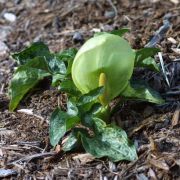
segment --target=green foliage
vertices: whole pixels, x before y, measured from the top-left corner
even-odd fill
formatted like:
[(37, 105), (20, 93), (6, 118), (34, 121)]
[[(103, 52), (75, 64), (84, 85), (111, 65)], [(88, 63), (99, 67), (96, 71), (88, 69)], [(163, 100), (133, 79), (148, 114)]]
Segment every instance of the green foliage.
[(137, 157), (136, 150), (134, 144), (129, 141), (127, 136), (125, 132), (121, 128), (114, 126), (111, 125), (107, 126), (103, 120), (97, 118), (93, 118), (95, 134), (94, 137), (87, 137), (86, 134), (81, 133), (81, 137), (83, 146), (87, 152), (91, 153), (94, 156), (98, 158), (104, 157), (108, 157), (111, 161), (117, 162), (115, 161), (126, 160), (132, 161), (136, 159), (137, 159)]
[(135, 63), (137, 63), (149, 57), (153, 56), (161, 50), (157, 48), (149, 48), (145, 47), (147, 48), (143, 48), (141, 49), (136, 51)]
[(27, 62), (27, 64), (20, 66), (16, 71), (11, 81), (9, 92), (10, 98), (11, 99), (9, 107), (9, 108), (12, 112), (17, 106), (26, 93), (31, 89), (41, 80), (46, 77), (50, 76), (50, 75), (47, 64), (44, 58), (42, 57), (35, 57), (35, 58)]
[(78, 110), (76, 106), (71, 103), (73, 102), (68, 101), (68, 108), (67, 113), (59, 109), (61, 108), (56, 108), (54, 112), (52, 113), (50, 121), (50, 129), (49, 127), (50, 133), (49, 131), (50, 137), (50, 143), (54, 146), (58, 144), (58, 143), (65, 134), (67, 130), (72, 129), (70, 128), (75, 127), (75, 125), (79, 123), (80, 120), (77, 115), (78, 115)]
[[(71, 68), (72, 62), (71, 64), (66, 61), (73, 61), (74, 56), (77, 51), (74, 49), (67, 50), (63, 52), (56, 54), (51, 53), (46, 45), (40, 42), (36, 42), (38, 43), (34, 43), (29, 47), (22, 51), (18, 53), (13, 54), (12, 56), (20, 65), (17, 69), (11, 81), (9, 92), (11, 101), (10, 102), (9, 109), (12, 110), (16, 109), (17, 106), (24, 96), (27, 93), (37, 84), (46, 77), (52, 77), (52, 85), (56, 87), (57, 86), (59, 86), (61, 82), (69, 76), (69, 69)], [(70, 84), (73, 84), (72, 80)]]
[(68, 136), (67, 142), (66, 140), (62, 147), (63, 151), (68, 152), (66, 151), (70, 151), (76, 148), (77, 146), (78, 148), (79, 143), (78, 139), (75, 133), (74, 132), (70, 132), (72, 133)]
[(56, 57), (57, 56), (52, 55), (48, 57), (48, 64), (52, 74), (55, 75), (59, 74), (61, 75), (65, 75), (67, 72), (67, 68), (64, 62)]
[(67, 113), (66, 113), (62, 111), (58, 108), (52, 113), (52, 115), (50, 121), (50, 133), (49, 131), (50, 137), (50, 142), (53, 146), (57, 145), (61, 138), (63, 137), (67, 130), (66, 125), (68, 117)]
[(127, 41), (120, 37), (130, 30), (122, 29), (106, 33), (103, 32), (96, 35), (85, 43), (77, 53), (77, 49), (69, 49), (59, 53), (51, 53), (46, 45), (42, 43), (35, 43), (19, 53), (11, 56), (18, 62), (19, 66), (15, 72), (9, 88), (9, 93), (11, 100), (9, 106), (10, 110), (15, 110), (22, 98), (37, 84), (46, 77), (52, 80), (51, 85), (58, 88), (61, 92), (65, 92), (68, 96), (66, 111), (62, 111), (59, 107), (54, 110), (50, 119), (49, 133), (51, 146), (55, 146), (60, 142), (63, 150), (64, 151), (70, 151), (78, 147), (81, 143), (86, 151), (98, 158), (106, 157), (115, 162), (121, 160), (127, 160), (132, 161), (138, 158), (134, 144), (130, 142), (125, 132), (120, 128), (114, 125), (107, 124), (110, 114), (110, 109), (108, 103), (114, 98), (118, 96), (123, 96), (127, 99), (138, 99), (159, 104), (164, 102), (158, 93), (154, 91), (145, 84), (131, 81), (132, 72), (134, 67), (146, 67), (157, 72), (159, 68), (152, 57), (160, 50), (153, 48), (145, 48), (136, 51), (132, 50)]
[(78, 114), (78, 109), (76, 103), (72, 100), (68, 100), (67, 103), (67, 111), (68, 115), (74, 117), (72, 116), (77, 116)]
[(77, 52), (77, 49), (73, 48), (71, 48), (69, 49), (64, 51), (56, 54), (56, 55), (60, 60), (64, 61), (67, 65), (66, 64), (67, 70), (66, 74), (69, 75), (71, 74), (71, 69), (73, 61)]
[(130, 29), (126, 28), (122, 28), (124, 29), (115, 30), (111, 31), (111, 34), (117, 35), (121, 37), (126, 33), (130, 31)]
[(80, 92), (76, 87), (71, 79), (67, 79), (67, 80), (62, 81), (59, 86), (58, 88), (60, 91), (68, 93), (70, 95), (77, 96), (77, 98), (80, 94)]
[(103, 93), (104, 89), (104, 87), (96, 87), (98, 88), (94, 89), (88, 93), (81, 96), (79, 100), (79, 105), (84, 105), (92, 102), (98, 99), (99, 96)]
[(98, 32), (94, 34), (94, 37), (105, 34), (108, 34), (106, 33), (117, 35), (121, 37), (126, 33), (130, 31), (130, 29), (126, 28), (122, 28), (124, 29), (114, 30), (110, 32)]
[[(78, 138), (80, 138), (83, 146), (85, 150), (93, 155), (98, 158), (103, 157), (107, 157), (113, 161), (126, 160), (135, 160), (137, 157), (135, 146), (129, 141), (125, 132), (121, 129), (115, 126), (107, 126), (105, 122), (99, 118), (95, 118), (97, 113), (99, 112), (103, 105), (94, 102), (97, 100), (93, 97), (97, 97), (97, 93), (99, 96), (102, 92), (99, 88), (91, 92), (87, 95), (85, 95), (89, 98), (84, 100), (84, 96), (80, 97), (81, 103), (76, 102), (68, 101), (67, 105), (67, 109), (66, 113), (59, 110), (54, 112), (51, 118), (50, 135), (51, 144), (55, 146), (58, 143), (65, 133), (70, 127), (67, 129), (66, 128), (69, 123), (69, 116), (75, 117), (79, 117), (79, 119), (83, 125), (90, 128), (95, 133), (92, 138), (86, 130), (81, 128), (75, 128), (75, 129), (75, 132), (70, 134), (67, 140), (63, 146), (63, 151), (69, 151), (75, 148), (78, 142)], [(85, 106), (81, 107), (82, 103), (85, 103), (82, 105), (90, 104), (90, 110), (85, 109)], [(75, 123), (74, 124), (70, 126), (75, 127)], [(93, 105), (91, 103), (94, 101)], [(56, 130), (59, 129), (59, 132)], [(75, 105), (78, 104), (79, 106)]]
[(159, 72), (159, 67), (156, 63), (154, 59), (151, 57), (153, 56), (158, 52), (161, 50), (157, 48), (144, 48), (136, 51), (135, 63), (135, 67), (146, 67), (154, 71)]
[[(87, 100), (83, 101), (76, 101), (72, 99), (69, 99), (67, 102), (67, 110), (66, 112), (62, 111), (58, 108), (54, 111), (51, 117), (50, 124), (50, 141), (53, 146), (57, 145), (61, 138), (62, 138), (66, 131), (74, 127), (81, 121), (83, 121), (82, 116), (82, 115), (84, 116), (86, 114), (87, 110), (85, 105), (91, 105), (88, 103), (91, 103), (96, 100), (95, 97), (97, 97), (97, 94), (100, 94), (99, 89), (98, 87), (98, 89), (93, 91), (93, 93), (91, 92), (85, 96), (88, 96), (88, 102)], [(84, 99), (84, 95), (80, 97), (80, 99)], [(94, 113), (95, 110), (91, 112)], [(59, 133), (57, 132), (58, 130), (59, 128)], [(82, 107), (83, 105), (83, 109)]]
[(153, 71), (159, 72), (159, 67), (156, 63), (154, 58), (150, 57), (149, 57), (145, 59), (136, 65), (138, 67), (143, 67), (148, 68)]
[(73, 61), (76, 54), (77, 53), (77, 49), (73, 48), (72, 48), (65, 50), (62, 52), (57, 53), (56, 56), (60, 59), (64, 61)]
[(121, 95), (127, 98), (136, 99), (140, 100), (154, 103), (159, 104), (163, 104), (164, 102), (164, 101), (158, 92), (157, 92), (148, 86), (145, 82), (139, 81), (131, 81), (125, 90)]
[(40, 42), (35, 42), (37, 43), (33, 43), (31, 46), (20, 52), (16, 53), (15, 53), (11, 56), (21, 65), (25, 64), (30, 60), (36, 57), (41, 56), (43, 57), (49, 55), (49, 49), (44, 43)]

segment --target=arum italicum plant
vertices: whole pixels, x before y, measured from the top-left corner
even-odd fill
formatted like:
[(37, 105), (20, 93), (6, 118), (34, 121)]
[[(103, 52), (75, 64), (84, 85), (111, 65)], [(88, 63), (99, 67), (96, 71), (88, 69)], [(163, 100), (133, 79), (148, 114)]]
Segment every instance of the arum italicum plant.
[[(88, 40), (80, 49), (76, 55), (72, 67), (72, 78), (75, 84), (80, 91), (84, 94), (98, 87), (103, 86), (105, 89), (103, 94), (99, 98), (100, 103), (104, 106), (106, 106), (116, 97), (120, 95), (123, 96), (138, 98), (147, 100), (148, 101), (156, 103), (162, 103), (163, 101), (161, 98), (155, 97), (151, 94), (149, 89), (144, 89), (141, 86), (141, 91), (138, 89), (134, 89), (131, 87), (130, 80), (134, 69), (135, 63), (136, 52), (132, 49), (127, 41), (117, 35), (107, 33), (103, 33)], [(144, 90), (144, 93), (140, 93)]]
[(106, 105), (112, 100), (119, 95), (125, 90), (128, 85), (133, 72), (135, 56), (135, 52), (131, 48), (127, 41), (120, 37), (116, 35), (106, 33), (92, 38), (87, 41), (81, 48), (78, 52), (74, 60), (72, 68), (72, 78), (75, 84), (79, 90), (83, 93), (87, 93), (92, 90), (100, 86), (104, 86), (105, 89), (103, 95), (100, 96), (100, 102), (104, 105)]
[[(74, 49), (70, 49), (60, 53), (51, 53), (46, 45), (42, 43), (34, 43), (28, 48), (19, 53), (14, 54), (13, 58), (17, 61), (19, 65), (12, 79), (9, 91), (11, 100), (10, 103), (10, 110), (14, 110), (24, 95), (28, 92), (41, 80), (48, 77), (52, 78), (52, 85), (62, 91), (66, 92), (68, 96), (67, 105), (67, 111), (64, 111), (59, 107), (53, 112), (50, 121), (50, 143), (54, 146), (62, 142), (63, 138), (67, 139), (61, 145), (63, 151), (69, 151), (79, 146), (80, 141), (86, 151), (98, 158), (103, 157), (108, 157), (111, 161), (128, 160), (133, 160), (137, 158), (136, 149), (133, 143), (129, 141), (125, 131), (113, 124), (105, 124), (109, 121), (110, 113), (109, 103), (116, 97), (121, 96), (128, 99), (133, 98), (159, 104), (164, 102), (157, 92), (153, 90), (145, 84), (139, 83), (139, 81), (132, 81), (132, 75), (135, 67), (146, 67), (157, 72), (160, 70), (153, 57), (159, 50), (155, 48), (145, 48), (138, 50), (133, 50), (127, 41), (121, 37), (127, 30), (123, 29), (109, 33), (101, 33), (91, 38), (82, 46), (78, 52)], [(66, 132), (70, 132), (66, 138)]]

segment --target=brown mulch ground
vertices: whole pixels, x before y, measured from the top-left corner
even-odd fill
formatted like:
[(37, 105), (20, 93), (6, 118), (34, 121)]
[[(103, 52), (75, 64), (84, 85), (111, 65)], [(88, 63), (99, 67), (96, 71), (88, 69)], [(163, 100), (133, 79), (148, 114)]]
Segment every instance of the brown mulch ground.
[[(112, 1), (108, 0), (80, 0), (76, 1), (72, 0), (41, 0), (37, 1), (29, 0), (19, 0), (7, 1), (0, 0), (0, 42), (4, 42), (9, 47), (7, 51), (0, 55), (0, 169), (10, 169), (14, 170), (13, 179), (110, 179), (136, 179), (140, 180), (153, 179), (162, 179), (167, 180), (180, 179), (180, 79), (180, 6), (169, 0), (162, 1), (140, 0), (116, 0)], [(18, 108), (16, 112), (8, 112), (8, 106), (9, 100), (7, 95), (8, 87), (13, 72), (16, 65), (10, 57), (10, 53), (20, 50), (34, 41), (42, 41), (46, 43), (52, 51), (60, 51), (69, 47), (80, 47), (82, 42), (76, 43), (73, 40), (74, 33), (79, 32), (85, 40), (92, 35), (95, 30), (100, 29), (104, 31), (108, 31), (124, 27), (129, 27), (132, 31), (125, 36), (134, 48), (140, 48), (144, 47), (155, 33), (163, 24), (163, 18), (169, 16), (169, 20), (171, 25), (165, 36), (156, 46), (161, 48), (167, 74), (170, 84), (169, 88), (162, 73), (156, 74), (146, 70), (141, 70), (136, 72), (136, 76), (146, 80), (153, 87), (161, 93), (167, 102), (164, 106), (159, 106), (148, 103), (131, 101), (124, 104), (111, 119), (124, 128), (135, 143), (137, 147), (139, 159), (134, 162), (125, 162), (113, 163), (105, 159), (98, 159), (91, 162), (83, 162), (82, 159), (74, 158), (81, 153), (72, 153), (55, 155), (52, 148), (49, 144), (48, 134), (49, 118), (52, 112), (59, 102), (64, 104), (64, 97), (57, 91), (44, 86), (44, 90), (39, 90), (34, 92), (23, 100)], [(2, 15), (7, 12), (15, 14), (17, 18), (15, 22), (8, 22)], [(19, 109), (32, 109), (35, 115), (29, 115), (22, 112), (18, 112)], [(156, 58), (159, 63), (159, 57)]]

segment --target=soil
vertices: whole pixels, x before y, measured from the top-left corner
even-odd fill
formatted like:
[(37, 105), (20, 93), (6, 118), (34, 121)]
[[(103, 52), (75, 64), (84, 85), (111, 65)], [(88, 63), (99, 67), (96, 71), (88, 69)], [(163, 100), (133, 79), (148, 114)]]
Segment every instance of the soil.
[[(4, 42), (7, 47), (3, 52), (0, 51), (0, 178), (3, 178), (2, 170), (9, 169), (10, 173), (4, 176), (5, 179), (44, 179), (48, 180), (53, 179), (111, 179), (115, 180), (122, 179), (131, 179), (144, 180), (148, 179), (159, 180), (161, 179), (166, 180), (180, 179), (180, 64), (180, 8), (178, 0), (111, 0), (80, 0), (76, 1), (72, 0), (41, 0), (37, 1), (31, 0), (12, 0), (6, 1), (0, 0), (0, 42)], [(56, 90), (49, 87), (48, 82), (45, 81), (39, 89), (32, 92), (25, 97), (14, 113), (8, 110), (9, 99), (8, 94), (8, 87), (14, 71), (17, 65), (11, 58), (11, 53), (22, 50), (25, 47), (36, 41), (42, 41), (46, 43), (53, 52), (58, 52), (70, 47), (74, 47), (79, 48), (85, 40), (92, 36), (94, 31), (109, 31), (125, 27), (130, 28), (130, 33), (126, 34), (125, 37), (135, 49), (143, 48), (158, 31), (166, 18), (170, 23), (170, 28), (155, 45), (161, 49), (165, 69), (169, 83), (165, 80), (163, 72), (155, 73), (146, 69), (140, 69), (134, 73), (135, 77), (146, 80), (153, 88), (160, 92), (163, 97), (166, 101), (166, 104), (159, 106), (148, 103), (136, 101), (128, 101), (121, 106), (111, 119), (125, 129), (131, 139), (135, 142), (139, 159), (133, 162), (128, 162), (124, 161), (117, 163), (113, 163), (106, 159), (94, 159), (88, 163), (88, 156), (84, 152), (56, 153), (50, 145), (48, 136), (49, 118), (53, 110), (57, 107), (58, 103), (62, 105), (66, 103), (66, 96)], [(10, 22), (2, 14), (7, 13), (13, 13), (16, 17), (15, 21)], [(81, 38), (74, 39), (73, 37), (76, 32), (80, 33)], [(85, 160), (76, 157), (81, 154), (85, 154)], [(33, 115), (27, 114), (27, 109), (33, 111)], [(157, 62), (159, 62), (159, 56), (155, 56)], [(21, 110), (26, 108), (26, 112)]]

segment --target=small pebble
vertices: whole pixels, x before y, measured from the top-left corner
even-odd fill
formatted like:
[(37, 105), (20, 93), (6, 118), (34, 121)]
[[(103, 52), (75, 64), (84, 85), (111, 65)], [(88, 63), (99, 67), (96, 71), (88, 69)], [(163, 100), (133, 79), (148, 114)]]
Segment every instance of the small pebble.
[(15, 0), (15, 4), (20, 4), (22, 0)]
[(17, 171), (16, 171), (12, 169), (0, 169), (0, 178), (3, 178), (16, 175), (18, 174)]
[(13, 29), (9, 26), (1, 26), (0, 24), (0, 41), (7, 41), (7, 38), (8, 36), (12, 30)]
[(112, 25), (109, 25), (105, 24), (107, 25), (102, 25), (101, 27), (102, 31), (108, 32), (109, 31), (113, 31), (114, 29)]
[(74, 43), (83, 43), (84, 41), (83, 35), (79, 32), (75, 32), (73, 36), (73, 39)]
[(104, 175), (103, 180), (108, 180), (107, 176), (105, 176)]
[(104, 17), (105, 16), (107, 18), (114, 18), (115, 16), (115, 12), (113, 11), (105, 11)]
[(16, 20), (16, 15), (15, 15), (12, 13), (4, 13), (4, 17), (7, 21), (11, 22), (15, 22)]
[(90, 31), (94, 33), (101, 32), (101, 29), (97, 28), (94, 28)]
[(117, 169), (115, 163), (114, 163), (110, 161), (109, 162), (109, 169), (113, 172), (117, 171)]
[(179, 4), (179, 0), (169, 0), (176, 5)]
[(33, 42), (38, 42), (42, 40), (42, 34), (40, 34), (36, 36), (33, 40)]
[(177, 42), (174, 38), (170, 37), (169, 36), (168, 41), (171, 42), (173, 44), (177, 44)]
[(98, 164), (96, 167), (96, 169), (101, 170), (103, 166), (102, 164)]
[(1, 41), (0, 42), (0, 57), (3, 57), (7, 55), (9, 50), (9, 49), (5, 43)]

